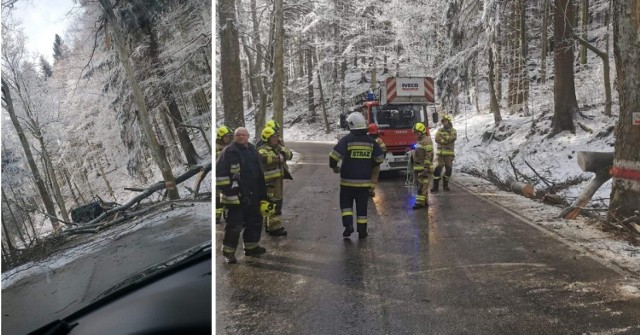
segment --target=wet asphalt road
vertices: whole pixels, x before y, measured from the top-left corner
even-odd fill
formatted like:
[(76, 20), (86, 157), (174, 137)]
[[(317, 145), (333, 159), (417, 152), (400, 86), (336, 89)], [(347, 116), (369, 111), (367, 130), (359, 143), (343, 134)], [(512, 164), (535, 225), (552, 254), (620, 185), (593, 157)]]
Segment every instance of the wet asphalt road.
[[(165, 260), (194, 246), (209, 240), (211, 235), (211, 203), (195, 203), (201, 210), (177, 215), (164, 211), (150, 216), (160, 222), (131, 232), (127, 232), (134, 223), (129, 222), (108, 231), (104, 247), (96, 248), (92, 247), (93, 242), (74, 250), (85, 249), (91, 251), (75, 251), (84, 254), (60, 268), (31, 276), (2, 291), (2, 334), (25, 334), (58, 319), (65, 317), (87, 305), (101, 293), (123, 279), (161, 261)], [(53, 263), (64, 257), (65, 252), (53, 256)]]
[[(339, 178), (328, 167), (328, 156), (331, 146), (326, 144), (288, 143), (291, 148), (302, 154), (304, 162), (293, 173), (294, 181), (285, 183), (284, 221), (290, 236), (278, 238), (264, 235), (261, 243), (269, 252), (261, 258), (244, 257), (238, 250), (238, 265), (225, 265), (219, 251), (216, 260), (216, 334), (572, 334), (591, 333), (640, 334), (640, 296), (624, 294), (624, 286), (632, 282), (637, 287), (638, 275), (611, 269), (579, 250), (526, 223), (454, 184), (451, 191), (430, 195), (430, 210), (413, 211), (410, 190), (404, 186), (404, 175), (381, 180), (376, 198), (369, 202), (369, 239), (359, 241), (355, 233), (351, 239), (343, 239), (338, 202)], [(222, 225), (216, 225), (217, 244), (221, 245)]]

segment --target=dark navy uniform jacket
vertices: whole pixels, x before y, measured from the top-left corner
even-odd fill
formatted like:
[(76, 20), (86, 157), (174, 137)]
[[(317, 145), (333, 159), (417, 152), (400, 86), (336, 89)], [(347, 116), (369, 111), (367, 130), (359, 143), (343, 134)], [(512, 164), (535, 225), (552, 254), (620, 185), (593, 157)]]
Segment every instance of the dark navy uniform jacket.
[(352, 131), (338, 142), (330, 154), (330, 167), (335, 167), (342, 159), (341, 174), (341, 186), (360, 187), (372, 187), (371, 176), (373, 167), (380, 164), (384, 161), (384, 152), (372, 137), (366, 134), (366, 129), (362, 132)]

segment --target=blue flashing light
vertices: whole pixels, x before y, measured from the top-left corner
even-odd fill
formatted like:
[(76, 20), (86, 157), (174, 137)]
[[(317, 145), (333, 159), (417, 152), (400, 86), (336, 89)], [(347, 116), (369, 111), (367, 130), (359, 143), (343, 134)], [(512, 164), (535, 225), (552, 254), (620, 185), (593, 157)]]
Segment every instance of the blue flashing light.
[(367, 92), (367, 101), (374, 101), (375, 99), (375, 95), (372, 91), (368, 91), (370, 92)]

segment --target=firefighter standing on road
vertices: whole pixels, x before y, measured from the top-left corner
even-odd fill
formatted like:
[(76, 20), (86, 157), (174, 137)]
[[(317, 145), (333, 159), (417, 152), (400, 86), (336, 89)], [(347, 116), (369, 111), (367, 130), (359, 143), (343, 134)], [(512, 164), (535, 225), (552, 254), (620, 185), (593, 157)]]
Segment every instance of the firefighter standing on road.
[[(341, 139), (333, 149), (330, 155), (329, 165), (335, 173), (341, 173), (340, 192), (340, 205), (344, 229), (343, 236), (348, 237), (354, 232), (353, 223), (353, 204), (355, 199), (356, 207), (356, 219), (359, 238), (363, 239), (368, 236), (367, 227), (367, 209), (369, 196), (368, 191), (371, 186), (371, 176), (373, 167), (383, 162), (384, 156), (382, 150), (372, 137), (367, 135), (367, 127), (365, 119), (361, 113), (355, 112), (349, 115), (346, 120), (350, 129), (350, 133)], [(342, 160), (342, 168), (336, 165)]]
[(264, 144), (258, 148), (261, 159), (262, 167), (265, 178), (267, 194), (271, 202), (276, 204), (274, 215), (265, 218), (266, 222), (265, 228), (268, 234), (272, 236), (286, 236), (287, 232), (285, 228), (281, 226), (281, 219), (283, 200), (283, 180), (287, 174), (285, 162), (293, 157), (292, 151), (280, 144), (278, 133), (272, 127), (265, 127), (261, 134), (261, 138)]
[(413, 209), (416, 209), (428, 207), (428, 200), (429, 184), (431, 176), (433, 157), (433, 143), (430, 137), (428, 129), (423, 123), (416, 123), (413, 128), (413, 131), (416, 136), (417, 142), (412, 158), (413, 162), (413, 170), (415, 174), (415, 179), (418, 184), (416, 199)]
[(222, 192), (221, 202), (227, 207), (227, 215), (223, 240), (222, 252), (226, 262), (230, 264), (236, 263), (235, 253), (241, 233), (244, 227), (243, 237), (245, 256), (257, 256), (265, 253), (266, 249), (258, 245), (261, 236), (263, 215), (269, 215), (275, 206), (268, 201), (263, 173), (260, 164), (260, 157), (254, 145), (249, 142), (249, 134), (247, 128), (239, 127), (235, 132), (233, 142), (222, 151), (216, 163), (216, 186), (221, 188)]
[[(457, 132), (452, 126), (452, 117), (448, 114), (443, 116), (442, 121), (442, 126), (436, 133), (435, 140), (438, 145), (437, 150), (437, 157), (438, 163), (434, 173), (434, 185), (430, 192), (438, 192), (439, 182), (442, 177), (443, 181), (443, 188), (446, 192), (450, 190), (448, 185), (452, 172), (452, 164), (455, 156), (454, 151), (455, 142), (457, 138)], [(446, 167), (446, 173), (442, 176), (442, 171), (443, 167)]]
[[(217, 136), (216, 141), (216, 160), (220, 155), (220, 154), (224, 148), (230, 144), (234, 135), (228, 127), (223, 125), (218, 128), (216, 132)], [(220, 201), (221, 195), (221, 191), (216, 189), (216, 224), (221, 223), (223, 218), (225, 209)]]
[[(387, 151), (385, 144), (381, 138), (379, 134), (378, 127), (375, 123), (371, 123), (368, 127), (368, 133), (376, 142), (380, 146), (382, 150), (385, 156)], [(371, 182), (372, 186), (369, 190), (369, 196), (374, 197), (375, 195), (375, 188), (378, 182), (380, 171), (380, 165), (377, 165), (373, 168)]]

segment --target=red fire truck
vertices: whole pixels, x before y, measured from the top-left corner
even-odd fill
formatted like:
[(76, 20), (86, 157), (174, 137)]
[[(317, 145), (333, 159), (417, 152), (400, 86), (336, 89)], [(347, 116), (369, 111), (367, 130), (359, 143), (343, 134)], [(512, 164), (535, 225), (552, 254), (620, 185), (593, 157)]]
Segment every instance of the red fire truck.
[[(406, 170), (409, 159), (407, 153), (412, 150), (416, 142), (415, 136), (411, 131), (416, 122), (421, 122), (428, 126), (427, 106), (434, 106), (434, 86), (433, 79), (429, 77), (389, 77), (382, 86), (375, 90), (356, 95), (352, 101), (353, 107), (350, 112), (358, 111), (364, 114), (368, 124), (374, 123), (378, 125), (379, 133), (387, 148), (387, 153), (384, 161), (381, 165), (381, 171)], [(346, 129), (346, 122), (342, 122), (347, 115), (342, 115), (341, 120), (341, 127)]]

